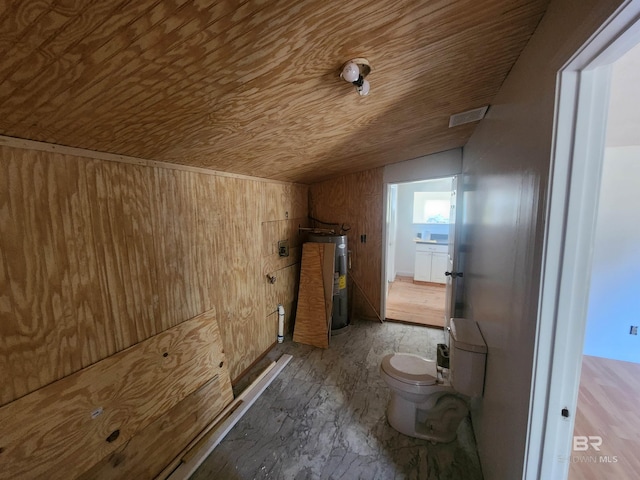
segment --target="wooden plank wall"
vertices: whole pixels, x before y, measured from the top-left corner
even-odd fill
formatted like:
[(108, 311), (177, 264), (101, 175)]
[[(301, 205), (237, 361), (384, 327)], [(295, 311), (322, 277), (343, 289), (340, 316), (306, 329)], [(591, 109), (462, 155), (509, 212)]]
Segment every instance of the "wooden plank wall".
[[(380, 289), (382, 258), (383, 168), (378, 168), (343, 176), (333, 180), (313, 184), (310, 188), (310, 206), (311, 216), (325, 222), (350, 224), (351, 228), (347, 233), (352, 266), (349, 273), (356, 286), (350, 289), (351, 302), (362, 293), (367, 300), (354, 302), (355, 314), (370, 317), (370, 306), (375, 310), (375, 315), (380, 316), (381, 293)], [(360, 242), (361, 235), (366, 235), (366, 243)]]
[[(152, 163), (144, 165), (84, 157), (75, 154), (21, 148), (3, 145), (0, 152), (0, 406), (10, 407), (16, 400), (210, 310), (218, 321), (230, 378), (236, 378), (275, 342), (277, 329), (276, 303), (284, 303), (288, 317), (293, 310), (299, 272), (299, 246), (298, 225), (307, 225), (308, 190), (306, 186), (244, 178)], [(290, 240), (291, 256), (280, 258), (274, 248), (283, 239)], [(202, 398), (194, 393), (183, 401), (198, 405)], [(277, 275), (276, 284), (268, 284), (266, 273)], [(155, 429), (168, 431), (161, 418)], [(181, 416), (175, 411), (167, 419)]]

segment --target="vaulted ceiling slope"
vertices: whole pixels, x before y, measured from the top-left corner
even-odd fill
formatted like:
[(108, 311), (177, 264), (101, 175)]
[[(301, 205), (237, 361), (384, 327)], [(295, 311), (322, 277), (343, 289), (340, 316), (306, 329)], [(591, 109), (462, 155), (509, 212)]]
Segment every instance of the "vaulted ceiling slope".
[[(464, 145), (476, 124), (447, 128), (450, 114), (489, 104), (537, 25), (549, 1), (543, 0), (221, 0), (0, 0), (0, 133), (10, 136), (273, 179), (309, 183), (347, 173), (385, 165)], [(338, 76), (342, 62), (362, 55), (372, 64), (370, 96), (362, 97)]]

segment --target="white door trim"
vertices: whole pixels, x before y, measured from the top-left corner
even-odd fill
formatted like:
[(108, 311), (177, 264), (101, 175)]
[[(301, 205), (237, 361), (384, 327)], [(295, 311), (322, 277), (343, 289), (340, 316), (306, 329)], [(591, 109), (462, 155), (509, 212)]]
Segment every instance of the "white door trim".
[(388, 240), (389, 232), (387, 226), (388, 207), (390, 192), (389, 185), (391, 184), (383, 182), (383, 207), (382, 216), (382, 240), (381, 271), (381, 280), (380, 315), (380, 321), (383, 322), (386, 320), (387, 288), (387, 258)]
[[(380, 319), (382, 323), (386, 318), (387, 288), (387, 246), (389, 233), (387, 226), (388, 207), (390, 191), (390, 185), (401, 185), (406, 183), (410, 183), (441, 179), (443, 178), (456, 177), (461, 178), (462, 173), (451, 173), (451, 174), (432, 176), (427, 176), (422, 179), (422, 175), (417, 175), (418, 178), (402, 181), (383, 181), (383, 188), (382, 229), (382, 251), (381, 260), (382, 264), (381, 273), (381, 297), (380, 302), (381, 312)], [(462, 186), (458, 185), (458, 194)], [(397, 207), (396, 209), (396, 217), (397, 215)]]
[[(543, 256), (542, 284), (540, 292), (528, 431), (523, 478), (529, 480), (567, 478), (577, 400), (588, 301), (590, 273), (598, 198), (601, 178), (611, 64), (640, 40), (640, 0), (630, 0), (625, 2), (560, 71), (558, 77), (546, 229)], [(564, 418), (561, 412), (566, 407), (570, 417)]]

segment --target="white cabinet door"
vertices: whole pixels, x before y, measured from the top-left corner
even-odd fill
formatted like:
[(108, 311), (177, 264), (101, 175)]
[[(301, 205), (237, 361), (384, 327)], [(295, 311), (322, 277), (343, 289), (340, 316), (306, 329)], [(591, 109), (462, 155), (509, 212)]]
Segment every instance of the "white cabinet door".
[(414, 273), (414, 280), (427, 282), (431, 281), (431, 273), (432, 253), (426, 252), (417, 251), (415, 256)]
[(430, 274), (431, 282), (440, 283), (446, 283), (446, 279), (445, 272), (448, 266), (448, 254), (444, 253), (434, 253), (432, 257)]

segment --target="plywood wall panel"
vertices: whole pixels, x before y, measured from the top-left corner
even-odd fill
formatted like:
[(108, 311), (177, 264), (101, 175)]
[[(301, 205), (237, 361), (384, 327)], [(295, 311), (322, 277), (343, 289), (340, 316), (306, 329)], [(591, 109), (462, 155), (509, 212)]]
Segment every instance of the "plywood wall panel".
[[(262, 263), (254, 260), (261, 257), (262, 251), (261, 245), (260, 210), (257, 203), (263, 194), (263, 184), (259, 182), (249, 182), (237, 179), (225, 179), (217, 178), (215, 190), (218, 204), (226, 213), (222, 220), (225, 228), (215, 232), (218, 270), (218, 279), (221, 290), (217, 303), (218, 313), (221, 318), (224, 331), (225, 347), (234, 360), (230, 373), (233, 379), (248, 367), (258, 355), (268, 347), (273, 341), (265, 321), (264, 310), (258, 306), (264, 304), (264, 285), (266, 278), (262, 273)], [(259, 353), (253, 349), (261, 349)]]
[[(107, 76), (110, 70), (121, 68), (134, 61), (141, 49), (127, 48), (141, 36), (171, 14), (166, 2), (147, 1), (137, 3), (131, 8), (122, 9), (107, 23), (109, 28), (101, 28), (91, 33), (90, 37), (83, 39), (85, 43), (85, 50), (72, 49), (76, 55), (84, 53), (82, 62), (77, 61), (70, 55), (60, 55), (38, 75), (51, 79), (49, 86), (36, 81), (36, 76), (28, 84), (32, 86), (31, 90), (17, 90), (4, 102), (10, 109), (23, 103), (33, 108), (41, 107), (45, 103), (46, 91), (53, 93), (58, 100), (63, 102), (67, 101), (69, 106), (73, 105), (72, 98), (80, 98), (84, 88), (71, 90), (70, 86), (75, 82), (80, 82), (84, 85), (91, 85)], [(15, 109), (12, 118), (17, 121), (21, 120), (25, 109)], [(48, 113), (57, 117), (55, 109), (45, 108), (40, 110), (44, 114)]]
[[(310, 216), (322, 221), (347, 225), (351, 228), (347, 232), (352, 269), (348, 272), (368, 301), (380, 316), (380, 288), (382, 261), (382, 205), (383, 169), (377, 168), (340, 177), (334, 180), (313, 184), (310, 188)], [(361, 235), (366, 235), (366, 243), (361, 241)]]
[(293, 184), (281, 185), (271, 183), (264, 185), (265, 190), (266, 202), (260, 205), (262, 211), (261, 216), (263, 222), (287, 219), (306, 218), (308, 211), (308, 187), (304, 185), (297, 185)]
[[(382, 261), (382, 216), (383, 208), (382, 189), (383, 185), (382, 178), (383, 169), (365, 170), (354, 175), (355, 179), (348, 190), (349, 194), (349, 216), (356, 219), (357, 235), (354, 239), (358, 258), (354, 278), (365, 294), (370, 303), (375, 307), (378, 314), (380, 314), (380, 289)], [(366, 234), (366, 243), (360, 242), (360, 234)]]
[[(100, 0), (65, 2), (42, 0), (35, 2), (12, 2), (1, 17), (0, 62), (0, 130), (3, 134), (105, 151), (286, 180), (312, 182), (464, 145), (474, 126), (448, 129), (448, 115), (489, 104), (542, 16), (549, 0), (504, 0), (429, 2), (410, 0), (353, 0), (349, 2), (314, 2), (253, 0), (206, 2), (141, 0), (134, 2)], [(370, 79), (374, 95), (362, 100), (338, 75), (341, 63), (365, 51), (373, 67)], [(344, 112), (356, 112), (346, 122)]]
[(2, 403), (81, 368), (81, 356), (73, 353), (78, 345), (69, 295), (72, 290), (69, 261), (60, 204), (66, 196), (56, 188), (53, 166), (37, 155), (26, 157), (19, 151), (3, 151), (4, 162), (3, 205), (3, 230), (0, 241), (4, 262), (5, 275), (9, 282), (7, 293), (11, 294), (12, 312), (0, 324), (7, 354), (1, 363), (3, 380)]
[(198, 209), (199, 201), (197, 194), (197, 176), (189, 172), (163, 169), (154, 169), (154, 181), (152, 193), (155, 211), (153, 216), (154, 226), (154, 247), (158, 259), (156, 263), (159, 293), (159, 315), (162, 328), (167, 328), (206, 309), (202, 298), (200, 270), (209, 267), (199, 260), (197, 250)]
[(3, 467), (0, 471), (0, 478), (74, 478), (108, 455), (126, 444), (133, 437), (217, 375), (228, 393), (229, 380), (217, 322), (210, 311), (175, 327), (0, 408), (0, 423), (3, 427)]
[(143, 479), (155, 478), (172, 459), (179, 455), (194, 437), (215, 419), (218, 414), (234, 399), (228, 373), (224, 375), (217, 375), (193, 393), (188, 396), (140, 432), (120, 448), (80, 475), (79, 480), (108, 480), (116, 478)]
[(300, 232), (300, 227), (309, 227), (309, 219), (306, 217), (296, 217), (286, 220), (275, 220), (266, 222), (262, 222), (262, 253), (265, 257), (278, 254), (278, 242), (284, 240), (288, 241), (290, 249), (301, 246), (305, 238), (305, 232)]
[[(72, 477), (84, 472), (91, 477), (129, 476), (146, 477), (206, 423), (227, 400), (210, 400), (209, 392), (221, 388), (230, 395), (229, 376), (237, 377), (275, 342), (277, 322), (272, 310), (278, 302), (286, 305), (289, 323), (297, 289), (300, 240), (297, 225), (306, 225), (307, 187), (170, 168), (166, 166), (90, 159), (67, 153), (2, 146), (0, 152), (0, 421), (3, 433), (0, 478), (20, 476)], [(210, 379), (208, 367), (226, 368), (219, 386), (193, 393)], [(284, 259), (268, 254), (282, 237), (289, 239), (293, 255)], [(132, 356), (137, 350), (159, 362), (150, 366)], [(272, 285), (266, 282), (265, 267), (278, 273), (279, 283)], [(226, 360), (218, 359), (214, 344), (222, 343)], [(105, 410), (92, 421), (90, 413), (99, 406)], [(121, 431), (117, 439), (105, 440), (116, 428)], [(219, 322), (219, 334), (208, 335)], [(197, 327), (190, 318), (200, 315)]]
[[(266, 268), (285, 269), (296, 264), (297, 225), (306, 223), (306, 187), (218, 176), (198, 172), (89, 159), (77, 156), (2, 146), (0, 150), (0, 287), (0, 373), (4, 381), (0, 396), (1, 406), (210, 309), (217, 312), (232, 375), (237, 376), (270, 346), (274, 339), (266, 314)], [(284, 235), (290, 238), (294, 256), (285, 260), (265, 255), (263, 236), (264, 215), (274, 221), (272, 245)], [(287, 295), (289, 299), (297, 289), (295, 283), (286, 282)], [(285, 219), (287, 210), (302, 217)]]
[[(129, 296), (127, 301), (131, 304), (134, 314), (127, 318), (133, 319), (132, 331), (134, 329), (136, 341), (141, 341), (160, 332), (166, 328), (158, 328), (156, 321), (158, 311), (155, 290), (158, 279), (154, 265), (158, 262), (154, 249), (155, 234), (151, 215), (153, 198), (151, 175), (154, 170), (134, 165), (115, 164), (117, 168), (114, 179), (116, 184), (120, 186), (120, 203), (117, 210), (123, 214), (118, 220), (120, 226), (122, 238), (126, 246), (126, 256), (121, 259), (128, 264), (128, 269), (123, 269), (124, 277), (128, 279)], [(193, 317), (205, 309), (189, 312)]]
[[(108, 43), (121, 48), (117, 51), (107, 51), (110, 66), (120, 66), (119, 75), (110, 75), (100, 72), (77, 93), (77, 97), (73, 99), (73, 107), (78, 116), (61, 115), (55, 111), (51, 113), (56, 116), (56, 125), (58, 129), (74, 125), (86, 133), (86, 122), (79, 121), (81, 116), (88, 121), (88, 111), (98, 115), (126, 111), (131, 102), (142, 102), (150, 97), (158, 101), (157, 90), (152, 87), (162, 81), (167, 82), (167, 87), (171, 86), (170, 78), (184, 79), (195, 72), (186, 72), (184, 64), (192, 48), (202, 48), (199, 44), (212, 37), (214, 49), (221, 46), (221, 41), (215, 33), (211, 34), (205, 27), (215, 25), (233, 12), (236, 5), (230, 1), (216, 2), (211, 5), (182, 1), (170, 3), (164, 2), (157, 3), (147, 14), (152, 21), (141, 19), (129, 29), (149, 29), (135, 37), (132, 43), (116, 42), (120, 39), (109, 39)], [(109, 135), (115, 135), (122, 130), (120, 125), (115, 125), (108, 129), (102, 129)], [(112, 92), (111, 99), (105, 102), (101, 95), (105, 90)], [(167, 90), (166, 95), (180, 94), (180, 91), (171, 93)], [(92, 105), (90, 111), (81, 106)], [(164, 52), (166, 56), (160, 56)]]
[[(120, 320), (113, 325), (116, 335), (116, 351), (119, 351), (148, 337), (157, 331), (154, 320), (153, 297), (153, 279), (149, 271), (154, 263), (153, 250), (153, 234), (151, 222), (149, 182), (148, 177), (144, 178), (145, 169), (138, 166), (104, 162), (100, 165), (98, 187), (101, 218), (104, 236), (102, 245), (105, 251), (111, 270), (108, 277), (109, 297)], [(191, 318), (200, 312), (189, 312)]]
[[(300, 275), (300, 261), (292, 265), (274, 272), (276, 276), (276, 282), (272, 284), (265, 282), (265, 293), (266, 297), (265, 308), (265, 315), (269, 315), (276, 311), (278, 304), (286, 305), (294, 302), (297, 297), (297, 288)], [(294, 312), (287, 312), (287, 315), (292, 316)]]

